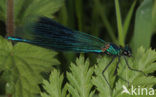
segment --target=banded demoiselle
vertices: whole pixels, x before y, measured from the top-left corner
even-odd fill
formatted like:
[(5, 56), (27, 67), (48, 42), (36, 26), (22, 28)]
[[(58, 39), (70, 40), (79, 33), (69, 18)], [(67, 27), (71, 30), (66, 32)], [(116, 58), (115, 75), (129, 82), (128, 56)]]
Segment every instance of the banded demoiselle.
[[(117, 56), (118, 58), (118, 60), (115, 71), (114, 73), (117, 74), (117, 69), (120, 62), (120, 57), (123, 56), (128, 67), (131, 70), (137, 71), (142, 73), (145, 74), (145, 73), (139, 70), (134, 69), (130, 67), (126, 58), (126, 56), (130, 57), (132, 54), (131, 49), (127, 46), (124, 47), (118, 46), (110, 42), (107, 42), (101, 39), (88, 34), (77, 31), (74, 31), (70, 29), (65, 27), (49, 18), (43, 17), (42, 17), (32, 26), (33, 32), (32, 30), (31, 36), (34, 38), (21, 38), (9, 36), (8, 39), (19, 42), (24, 42), (40, 46), (46, 48), (52, 49), (58, 51), (71, 51), (81, 53), (79, 52), (90, 53), (88, 52), (102, 53), (113, 57), (111, 61), (109, 63), (104, 69), (102, 73), (103, 73), (103, 76), (106, 70), (114, 60)], [(107, 83), (109, 82), (106, 79)]]

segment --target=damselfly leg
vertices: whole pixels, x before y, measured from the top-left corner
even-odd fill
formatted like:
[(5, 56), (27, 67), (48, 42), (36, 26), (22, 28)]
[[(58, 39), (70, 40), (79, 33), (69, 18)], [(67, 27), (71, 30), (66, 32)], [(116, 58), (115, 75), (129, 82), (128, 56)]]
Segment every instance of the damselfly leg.
[(102, 72), (103, 76), (107, 83), (110, 88), (112, 89), (111, 86), (105, 76), (104, 73), (112, 63), (114, 61), (115, 57), (114, 55), (112, 59), (109, 63), (109, 65), (108, 63)]
[(130, 67), (130, 65), (129, 65), (127, 60), (125, 56), (123, 56), (125, 60), (126, 64), (128, 68), (129, 69), (133, 71), (139, 72), (143, 74), (145, 75), (143, 76), (149, 76), (147, 74), (140, 70), (135, 69)]

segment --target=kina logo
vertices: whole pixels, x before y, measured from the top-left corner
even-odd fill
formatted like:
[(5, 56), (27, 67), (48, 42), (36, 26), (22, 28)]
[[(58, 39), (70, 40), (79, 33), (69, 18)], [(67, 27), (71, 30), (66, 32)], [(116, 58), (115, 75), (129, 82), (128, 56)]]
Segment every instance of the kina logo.
[(134, 95), (148, 95), (151, 96), (149, 95), (153, 96), (155, 93), (155, 92), (153, 88), (143, 88), (139, 86), (135, 87), (132, 85), (130, 89), (129, 89), (124, 85), (122, 86), (123, 90), (121, 93), (122, 94), (127, 93), (125, 94)]

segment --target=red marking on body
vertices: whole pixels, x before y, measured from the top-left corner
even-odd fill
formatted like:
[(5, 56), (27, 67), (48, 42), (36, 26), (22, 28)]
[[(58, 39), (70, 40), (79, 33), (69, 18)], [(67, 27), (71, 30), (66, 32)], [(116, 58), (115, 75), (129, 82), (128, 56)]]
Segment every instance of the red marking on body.
[(107, 55), (111, 55), (108, 51), (107, 53), (106, 51)]
[(102, 48), (102, 51), (105, 52), (110, 46), (110, 44), (106, 44), (104, 48)]

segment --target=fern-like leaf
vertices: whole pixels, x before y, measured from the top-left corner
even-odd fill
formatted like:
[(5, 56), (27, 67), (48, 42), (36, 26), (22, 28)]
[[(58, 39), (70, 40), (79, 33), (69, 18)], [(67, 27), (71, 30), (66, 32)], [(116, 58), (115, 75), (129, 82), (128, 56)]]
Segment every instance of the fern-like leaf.
[(61, 76), (60, 74), (61, 73), (56, 70), (55, 70), (53, 71), (52, 72), (50, 76), (49, 81), (49, 82), (46, 80), (43, 81), (44, 89), (45, 89), (47, 93), (41, 93), (42, 97), (67, 97), (67, 88), (65, 84), (65, 86), (62, 90), (63, 78), (64, 78), (62, 74)]
[(111, 64), (110, 66), (104, 73), (105, 76), (110, 85), (110, 86), (108, 85), (102, 73), (107, 64), (111, 61), (111, 58), (109, 58), (105, 56), (102, 58), (98, 59), (98, 63), (95, 67), (95, 72), (96, 76), (92, 78), (92, 83), (96, 86), (98, 91), (99, 91), (99, 97), (111, 97), (112, 93), (111, 87), (113, 87), (113, 85), (115, 78), (114, 73), (115, 65), (116, 61)]
[(91, 89), (93, 86), (92, 82), (91, 84), (91, 79), (93, 72), (93, 68), (91, 68), (93, 67), (89, 68), (89, 60), (87, 60), (85, 61), (84, 57), (80, 56), (81, 57), (76, 60), (76, 64), (74, 64), (72, 63), (70, 68), (71, 72), (67, 72), (67, 77), (69, 81), (69, 84), (67, 84), (68, 89), (69, 93), (73, 96), (71, 97), (92, 97), (94, 93), (94, 91), (91, 91)]
[[(136, 97), (136, 95), (123, 94), (121, 93), (123, 90), (123, 85), (129, 89), (131, 89), (131, 87), (132, 85), (137, 88), (139, 86), (143, 88), (152, 88), (156, 83), (156, 78), (153, 76), (145, 76), (143, 73), (130, 70), (128, 68), (126, 64), (124, 59), (121, 56), (121, 60), (119, 66), (118, 73), (118, 77), (113, 75), (117, 61), (113, 62), (110, 67), (106, 70), (104, 74), (105, 74), (106, 78), (111, 86), (115, 86), (111, 89), (110, 88), (106, 82), (106, 81), (102, 75), (102, 72), (105, 67), (109, 62), (112, 59), (108, 59), (110, 58), (104, 56), (103, 58), (99, 59), (98, 58), (98, 63), (96, 67), (95, 65), (95, 72), (96, 76), (92, 78), (92, 82), (97, 88), (98, 93), (99, 91), (99, 97)], [(152, 49), (145, 50), (142, 46), (141, 49), (140, 47), (135, 55), (134, 53), (134, 58), (127, 58), (129, 63), (130, 67), (135, 69), (140, 70), (148, 74), (151, 73), (153, 73), (156, 69), (156, 62), (155, 64), (156, 58), (156, 54), (155, 50), (150, 50)], [(148, 95), (141, 95), (142, 97), (146, 97)], [(119, 80), (115, 80), (115, 77), (119, 78), (117, 79)], [(129, 81), (129, 86), (128, 84)]]
[[(123, 65), (127, 65), (124, 63), (126, 62), (122, 60), (121, 65), (119, 67), (119, 75), (126, 80), (129, 81), (129, 87), (127, 83), (122, 80), (119, 79), (117, 83), (116, 82), (116, 87), (113, 93), (115, 97), (116, 94), (116, 97), (123, 97), (123, 94), (121, 94), (122, 89), (123, 91), (122, 85), (125, 85), (128, 89), (132, 89), (131, 88), (132, 85), (137, 88), (139, 86), (143, 88), (152, 88), (156, 83), (156, 78), (153, 76), (146, 76), (142, 73), (130, 70), (126, 67)], [(134, 58), (130, 58), (128, 61), (128, 62), (131, 67), (144, 72), (147, 74), (152, 73), (156, 70), (156, 62), (155, 64), (156, 58), (156, 54), (155, 50), (151, 50), (151, 49), (146, 50), (142, 47), (140, 47), (137, 51), (137, 52), (134, 56)], [(129, 96), (126, 97), (134, 97), (132, 96), (136, 97), (136, 95), (130, 96), (128, 94), (125, 94)], [(140, 97), (147, 97), (147, 95), (143, 95)]]

